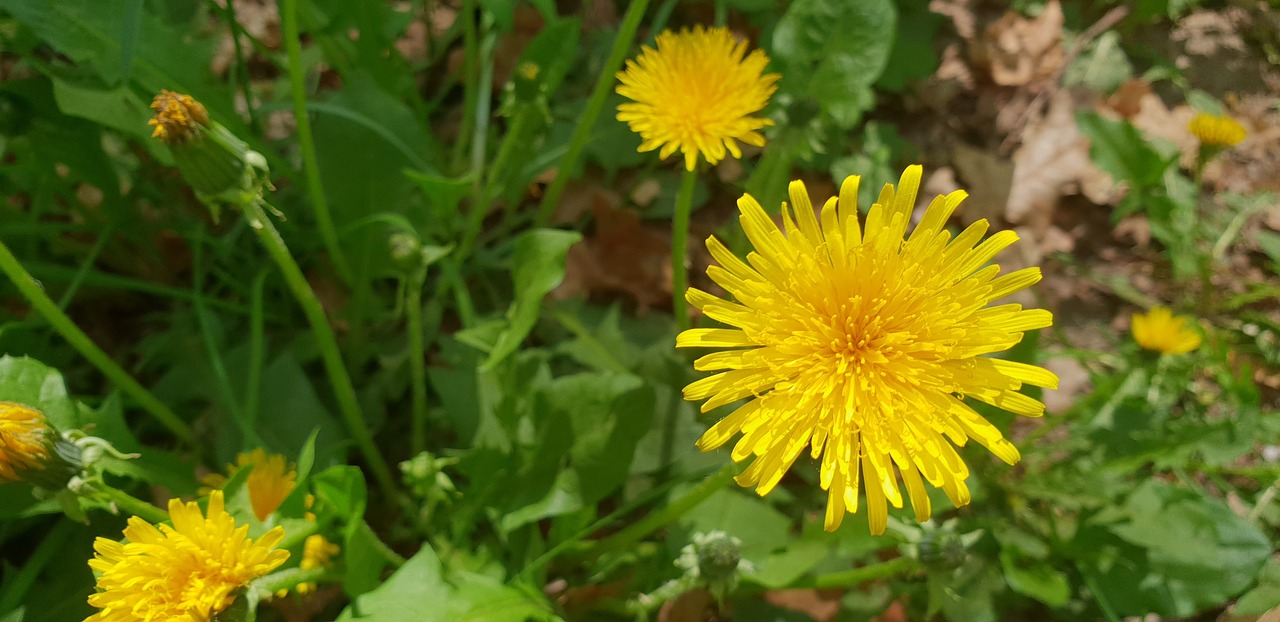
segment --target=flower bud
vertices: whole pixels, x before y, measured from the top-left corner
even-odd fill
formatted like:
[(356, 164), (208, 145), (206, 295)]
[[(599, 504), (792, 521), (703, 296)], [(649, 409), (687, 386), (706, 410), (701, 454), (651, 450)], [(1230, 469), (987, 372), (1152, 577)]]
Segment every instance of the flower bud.
[(41, 411), (16, 402), (0, 402), (0, 482), (27, 481), (40, 488), (54, 490), (63, 489), (73, 477), (80, 473), (82, 466), (80, 447), (63, 439), (50, 425)]
[(223, 126), (210, 118), (204, 106), (190, 96), (165, 90), (154, 98), (151, 107), (156, 115), (147, 123), (155, 128), (153, 135), (169, 146), (176, 165), (186, 180), (214, 210), (215, 220), (217, 201), (238, 202), (259, 196), (269, 184), (266, 160)]

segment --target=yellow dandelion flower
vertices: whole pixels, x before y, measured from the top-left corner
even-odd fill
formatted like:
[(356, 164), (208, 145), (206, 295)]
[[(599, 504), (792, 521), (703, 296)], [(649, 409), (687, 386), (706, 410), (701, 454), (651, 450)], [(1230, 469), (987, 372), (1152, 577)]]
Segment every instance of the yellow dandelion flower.
[(210, 489), (219, 489), (242, 468), (252, 468), (246, 482), (255, 516), (262, 521), (275, 512), (296, 486), (297, 472), (288, 465), (284, 456), (279, 454), (267, 454), (263, 449), (259, 448), (249, 453), (240, 453), (235, 464), (228, 465), (226, 476), (216, 473), (205, 476), (201, 481)]
[(645, 46), (637, 59), (627, 61), (625, 70), (616, 74), (620, 82), (616, 92), (634, 101), (619, 106), (617, 117), (643, 138), (639, 151), (659, 150), (663, 160), (678, 150), (684, 154), (686, 169), (693, 171), (700, 153), (711, 165), (723, 160), (727, 152), (735, 158), (742, 157), (737, 141), (763, 147), (766, 139), (757, 131), (773, 124), (767, 119), (750, 116), (764, 108), (776, 89), (777, 74), (763, 74), (770, 60), (761, 49), (747, 53), (747, 42), (736, 39), (726, 28), (707, 28), (699, 26), (692, 30), (665, 31), (656, 38), (656, 49)]
[[(332, 567), (332, 558), (340, 553), (340, 547), (328, 541), (324, 536), (318, 534), (309, 536), (304, 543), (303, 559), (300, 563), (300, 569), (307, 570)], [(296, 591), (300, 594), (307, 594), (315, 589), (316, 583), (302, 583), (297, 586)]]
[(1236, 145), (1244, 140), (1247, 136), (1247, 131), (1239, 122), (1230, 117), (1213, 115), (1205, 113), (1197, 113), (1188, 124), (1188, 130), (1205, 146), (1228, 147)]
[(44, 416), (39, 410), (14, 402), (0, 401), (0, 483), (20, 481), (24, 473), (41, 470), (50, 458), (54, 433)]
[(154, 127), (153, 136), (169, 144), (186, 142), (196, 137), (199, 126), (209, 126), (209, 117), (205, 107), (189, 95), (163, 90), (154, 98), (151, 107), (155, 115), (147, 124)]
[(1039, 268), (1027, 268), (998, 276), (1000, 268), (987, 262), (1018, 238), (1013, 231), (1001, 231), (982, 241), (989, 225), (981, 219), (953, 238), (943, 226), (967, 193), (959, 191), (933, 199), (919, 223), (905, 240), (921, 177), (920, 165), (905, 170), (897, 188), (887, 183), (860, 228), (857, 208), (858, 176), (849, 177), (817, 216), (801, 181), (790, 184), (791, 206), (783, 205), (784, 230), (780, 230), (750, 194), (739, 199), (742, 227), (755, 250), (743, 262), (713, 236), (706, 243), (717, 264), (707, 274), (737, 300), (732, 302), (691, 287), (686, 299), (711, 318), (734, 327), (686, 330), (677, 337), (677, 347), (734, 348), (702, 356), (694, 363), (697, 370), (720, 372), (686, 386), (685, 399), (704, 400), (702, 412), (743, 400), (749, 400), (710, 428), (697, 443), (702, 450), (716, 449), (741, 432), (731, 456), (736, 461), (755, 459), (737, 480), (764, 496), (773, 489), (806, 447), (820, 463), (820, 486), (829, 493), (824, 527), (834, 531), (847, 513), (858, 511), (860, 480), (865, 488), (871, 533), (884, 532), (889, 504), (902, 508), (901, 478), (918, 520), (927, 520), (932, 512), (924, 482), (942, 489), (956, 506), (969, 503), (968, 469), (954, 448), (973, 438), (1010, 465), (1020, 460), (1019, 450), (962, 399), (968, 397), (1029, 417), (1043, 414), (1044, 404), (1017, 391), (1024, 384), (1056, 388), (1057, 376), (1040, 367), (982, 356), (1006, 350), (1021, 341), (1023, 332), (1051, 326), (1050, 312), (993, 302), (1039, 281)]
[(131, 517), (124, 531), (125, 543), (98, 537), (94, 544), (96, 555), (88, 564), (98, 575), (96, 592), (89, 596), (89, 604), (99, 610), (85, 622), (204, 622), (233, 603), (237, 592), (253, 580), (270, 572), (285, 562), (290, 553), (275, 548), (286, 535), (282, 527), (276, 527), (256, 540), (248, 538), (248, 525), (236, 526), (234, 519), (225, 511), (222, 491), (214, 491), (210, 497), (207, 514), (202, 514), (197, 504), (170, 500), (169, 511), (173, 525), (154, 526), (137, 517)]
[(1186, 316), (1174, 316), (1170, 309), (1163, 307), (1155, 307), (1145, 314), (1133, 314), (1131, 320), (1134, 339), (1143, 348), (1165, 354), (1181, 354), (1189, 352), (1199, 347), (1202, 340), (1201, 335), (1194, 329), (1192, 319)]

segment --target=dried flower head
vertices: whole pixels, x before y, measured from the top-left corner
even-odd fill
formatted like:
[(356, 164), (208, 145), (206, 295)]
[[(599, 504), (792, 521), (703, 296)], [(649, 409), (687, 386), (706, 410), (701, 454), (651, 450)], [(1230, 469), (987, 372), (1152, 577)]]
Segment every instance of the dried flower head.
[(775, 90), (779, 75), (763, 73), (770, 60), (761, 49), (747, 53), (747, 43), (736, 39), (726, 28), (707, 28), (699, 26), (692, 30), (665, 31), (656, 38), (657, 49), (645, 46), (637, 59), (627, 61), (625, 70), (616, 74), (620, 82), (616, 92), (634, 101), (619, 106), (617, 118), (642, 137), (641, 152), (659, 149), (663, 160), (678, 150), (684, 154), (686, 169), (693, 171), (700, 153), (711, 165), (717, 163), (730, 153), (734, 158), (742, 157), (737, 141), (757, 146), (765, 145), (765, 137), (757, 131), (773, 124), (767, 119), (751, 116), (765, 107)]
[(1005, 351), (1022, 340), (1023, 332), (1051, 326), (1051, 313), (1014, 304), (987, 305), (1040, 280), (1039, 268), (1027, 268), (999, 276), (1000, 266), (987, 263), (1018, 238), (1013, 231), (1001, 231), (983, 240), (989, 224), (981, 219), (954, 237), (943, 227), (966, 195), (962, 190), (933, 199), (916, 228), (904, 240), (916, 202), (922, 167), (910, 166), (897, 187), (887, 183), (860, 228), (857, 207), (859, 177), (849, 177), (817, 217), (802, 182), (792, 182), (781, 230), (749, 194), (739, 200), (742, 227), (755, 250), (743, 262), (713, 236), (706, 243), (716, 262), (706, 273), (737, 300), (732, 302), (691, 287), (685, 297), (709, 317), (734, 328), (697, 328), (679, 334), (676, 346), (724, 348), (696, 360), (695, 369), (718, 372), (685, 387), (685, 399), (704, 400), (702, 411), (748, 400), (708, 430), (697, 443), (704, 450), (716, 449), (741, 433), (731, 455), (735, 461), (755, 459), (737, 480), (764, 495), (772, 490), (807, 446), (814, 459), (821, 458), (820, 485), (828, 494), (825, 528), (835, 530), (847, 512), (857, 512), (860, 488), (865, 488), (871, 532), (879, 534), (886, 528), (887, 504), (902, 508), (901, 480), (919, 521), (927, 520), (932, 512), (924, 482), (943, 489), (955, 506), (969, 503), (968, 468), (954, 448), (973, 438), (1010, 465), (1020, 460), (1019, 451), (964, 401), (967, 397), (1027, 416), (1043, 415), (1044, 404), (1018, 391), (1024, 384), (1056, 388), (1058, 377), (1043, 368), (984, 355)]

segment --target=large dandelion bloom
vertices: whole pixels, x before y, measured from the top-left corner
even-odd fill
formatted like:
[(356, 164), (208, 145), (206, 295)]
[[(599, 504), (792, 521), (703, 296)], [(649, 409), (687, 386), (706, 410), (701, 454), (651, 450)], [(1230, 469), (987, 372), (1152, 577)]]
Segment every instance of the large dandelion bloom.
[(256, 540), (247, 537), (248, 525), (237, 526), (225, 509), (222, 491), (214, 491), (209, 500), (207, 516), (202, 514), (197, 504), (171, 500), (168, 508), (174, 526), (154, 526), (137, 517), (131, 517), (124, 531), (125, 543), (99, 537), (95, 542), (96, 557), (88, 563), (99, 574), (96, 593), (89, 596), (89, 604), (101, 610), (85, 622), (205, 622), (232, 603), (237, 591), (284, 563), (290, 553), (275, 548), (286, 534), (281, 527), (274, 528)]
[(968, 504), (967, 467), (954, 448), (973, 438), (1010, 465), (1020, 460), (1019, 451), (962, 399), (968, 397), (1026, 416), (1043, 415), (1043, 404), (1017, 391), (1024, 384), (1055, 388), (1058, 378), (1043, 368), (985, 356), (1017, 345), (1025, 331), (1050, 326), (1051, 313), (1014, 304), (987, 305), (1040, 280), (1038, 267), (999, 275), (999, 266), (985, 264), (1018, 238), (1012, 231), (1001, 231), (982, 241), (989, 224), (980, 219), (952, 239), (944, 224), (966, 195), (962, 190), (935, 198), (905, 242), (922, 171), (915, 165), (905, 171), (897, 189), (887, 184), (860, 228), (857, 213), (858, 176), (845, 179), (838, 198), (828, 200), (817, 218), (802, 182), (790, 184), (791, 210), (784, 203), (782, 232), (749, 194), (740, 198), (741, 223), (755, 250), (743, 262), (712, 236), (706, 244), (719, 265), (708, 268), (708, 275), (736, 299), (734, 303), (690, 287), (686, 298), (709, 317), (735, 328), (692, 329), (679, 334), (677, 347), (735, 348), (706, 355), (695, 361), (695, 369), (720, 372), (685, 387), (686, 400), (705, 400), (703, 412), (741, 400), (750, 399), (709, 429), (697, 443), (704, 450), (716, 449), (741, 432), (731, 455), (736, 462), (755, 457), (737, 481), (763, 495), (771, 491), (807, 445), (814, 460), (821, 457), (820, 484), (828, 493), (825, 529), (837, 529), (846, 513), (858, 510), (860, 481), (865, 488), (871, 533), (884, 532), (889, 504), (902, 508), (901, 480), (919, 521), (927, 520), (932, 510), (923, 482), (942, 489), (956, 506)]
[(764, 136), (757, 131), (773, 124), (769, 120), (751, 116), (765, 107), (776, 88), (777, 74), (762, 74), (770, 60), (762, 50), (747, 52), (747, 43), (736, 39), (726, 28), (707, 29), (699, 25), (693, 30), (665, 31), (656, 38), (657, 49), (645, 46), (637, 59), (627, 61), (625, 70), (616, 74), (620, 82), (616, 92), (634, 101), (619, 106), (617, 118), (642, 137), (641, 152), (659, 149), (663, 160), (678, 150), (683, 153), (687, 170), (693, 171), (700, 153), (711, 165), (725, 158), (726, 152), (737, 158), (742, 157), (737, 141), (757, 146), (765, 145)]
[(24, 474), (43, 469), (51, 454), (52, 440), (55, 434), (40, 411), (16, 402), (0, 401), (0, 483), (18, 481), (22, 479)]
[(1194, 329), (1191, 318), (1179, 315), (1175, 316), (1170, 309), (1163, 307), (1155, 307), (1145, 314), (1133, 314), (1131, 321), (1132, 330), (1135, 341), (1145, 349), (1165, 354), (1181, 354), (1189, 352), (1199, 347), (1202, 341), (1201, 335)]

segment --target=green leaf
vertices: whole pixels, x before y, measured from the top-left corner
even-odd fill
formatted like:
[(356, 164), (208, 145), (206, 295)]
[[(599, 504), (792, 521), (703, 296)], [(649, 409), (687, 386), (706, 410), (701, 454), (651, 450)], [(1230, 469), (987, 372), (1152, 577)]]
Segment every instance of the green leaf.
[(1137, 488), (1112, 515), (1124, 517), (1118, 523), (1104, 524), (1105, 515), (1095, 517), (1095, 524), (1078, 535), (1076, 546), (1092, 557), (1088, 571), (1096, 578), (1095, 582), (1120, 615), (1144, 615), (1148, 613), (1170, 616), (1187, 617), (1207, 607), (1218, 605), (1247, 588), (1271, 553), (1270, 540), (1252, 524), (1239, 517), (1221, 502), (1208, 497), (1202, 491), (1177, 488), (1161, 481), (1149, 480)]
[(17, 402), (37, 409), (43, 412), (49, 422), (60, 432), (79, 428), (86, 423), (78, 410), (76, 404), (68, 395), (61, 373), (32, 358), (5, 355), (0, 358), (0, 395), (6, 401)]
[(565, 267), (565, 258), (569, 248), (581, 240), (582, 236), (576, 232), (551, 229), (539, 229), (524, 233), (515, 242), (513, 281), (515, 289), (515, 299), (506, 315), (508, 326), (499, 336), (492, 350), (480, 369), (488, 372), (515, 351), (537, 322), (543, 298), (563, 280)]
[(931, 76), (938, 67), (938, 57), (934, 50), (938, 30), (946, 20), (943, 16), (928, 9), (929, 2), (925, 0), (899, 0), (898, 5), (901, 12), (891, 50), (883, 72), (876, 83), (876, 87), (895, 92), (902, 92), (911, 82)]
[(1051, 607), (1061, 607), (1068, 602), (1070, 595), (1070, 586), (1067, 576), (1045, 561), (1029, 560), (1020, 556), (1012, 550), (1006, 548), (1001, 551), (1000, 560), (1006, 581), (1014, 591), (1037, 600)]
[(852, 127), (864, 111), (874, 104), (869, 88), (879, 78), (887, 63), (893, 45), (897, 13), (892, 0), (864, 0), (852, 3), (835, 0), (801, 0), (792, 2), (778, 24), (772, 39), (774, 56), (782, 66), (783, 81), (801, 81), (801, 88), (782, 87), (796, 94), (806, 94), (816, 100), (820, 107), (844, 128)]
[(1265, 613), (1280, 606), (1280, 560), (1271, 559), (1259, 574), (1256, 586), (1251, 590), (1240, 597), (1232, 611), (1235, 616), (1260, 616)]
[(751, 560), (763, 559), (770, 553), (787, 543), (791, 522), (789, 518), (755, 495), (731, 489), (725, 489), (716, 493), (681, 518), (681, 523), (691, 531), (707, 533), (718, 530), (742, 540), (742, 556)]
[(402, 622), (408, 620), (419, 622), (446, 622), (452, 620), (445, 605), (449, 599), (450, 587), (442, 578), (440, 561), (429, 546), (425, 546), (377, 588), (355, 597), (350, 605), (340, 615), (336, 622)]
[(137, 139), (160, 163), (171, 166), (174, 160), (163, 142), (151, 139), (151, 128), (146, 124), (151, 116), (149, 105), (132, 90), (126, 87), (119, 87), (112, 89), (91, 88), (75, 84), (59, 77), (52, 77), (54, 96), (59, 109), (65, 114), (90, 120)]
[(1165, 158), (1147, 143), (1139, 131), (1131, 124), (1124, 120), (1112, 121), (1092, 112), (1079, 112), (1077, 116), (1077, 122), (1081, 130), (1091, 141), (1090, 153), (1093, 160), (1117, 181), (1128, 181), (1131, 185), (1131, 192), (1142, 193), (1162, 183), (1164, 172), (1177, 158)]
[(520, 57), (520, 63), (533, 63), (539, 67), (538, 79), (545, 93), (549, 95), (555, 93), (573, 65), (577, 56), (581, 27), (580, 19), (574, 18), (562, 18), (548, 23), (528, 45)]
[(1280, 234), (1268, 231), (1262, 230), (1255, 232), (1254, 236), (1255, 241), (1258, 246), (1267, 256), (1273, 263), (1273, 272), (1280, 272)]

